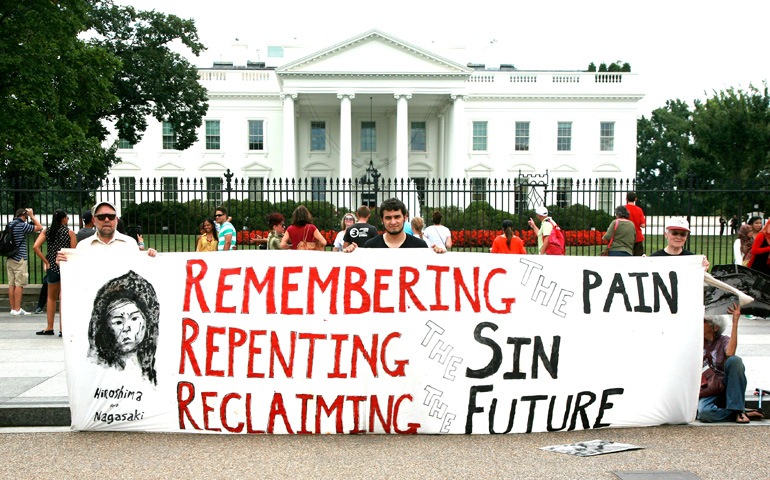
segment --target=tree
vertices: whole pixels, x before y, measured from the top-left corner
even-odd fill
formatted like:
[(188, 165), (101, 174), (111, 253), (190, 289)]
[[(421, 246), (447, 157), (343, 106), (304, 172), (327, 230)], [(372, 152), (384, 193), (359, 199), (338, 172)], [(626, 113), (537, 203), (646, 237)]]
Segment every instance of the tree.
[[(104, 145), (108, 132), (104, 122), (114, 121), (121, 137), (136, 143), (147, 127), (146, 115), (169, 121), (176, 130), (179, 148), (185, 148), (195, 141), (197, 130), (207, 109), (205, 90), (198, 82), (196, 69), (179, 55), (168, 50), (168, 43), (178, 40), (196, 55), (203, 49), (192, 21), (154, 12), (137, 12), (131, 7), (117, 7), (109, 0), (5, 0), (0, 3), (0, 175), (4, 178), (43, 178), (82, 177), (87, 180), (103, 179), (117, 159), (114, 146)], [(92, 39), (82, 38), (91, 33)]]
[(770, 171), (770, 100), (766, 83), (762, 90), (750, 85), (747, 91), (732, 88), (722, 91), (714, 92), (714, 96), (703, 102), (696, 100), (692, 121), (692, 132), (694, 141), (691, 151), (693, 155), (686, 168), (700, 178), (711, 180), (724, 179), (739, 183), (767, 175)]
[(597, 69), (596, 68), (595, 64), (592, 62), (591, 62), (588, 67), (587, 71), (590, 72), (596, 72)]
[(692, 113), (686, 103), (678, 99), (667, 101), (665, 106), (654, 110), (649, 120), (643, 116), (637, 123), (637, 181), (641, 189), (660, 184), (659, 178), (663, 180), (674, 180), (684, 176), (691, 136), (691, 121)]

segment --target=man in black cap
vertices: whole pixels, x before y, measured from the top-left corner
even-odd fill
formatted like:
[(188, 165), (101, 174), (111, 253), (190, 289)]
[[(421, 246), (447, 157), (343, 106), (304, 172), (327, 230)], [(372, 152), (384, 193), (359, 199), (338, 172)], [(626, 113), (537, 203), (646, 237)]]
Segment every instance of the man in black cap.
[(84, 239), (94, 234), (96, 231), (93, 220), (93, 216), (91, 210), (85, 210), (82, 214), (83, 227), (77, 232), (76, 236), (77, 242), (79, 242)]

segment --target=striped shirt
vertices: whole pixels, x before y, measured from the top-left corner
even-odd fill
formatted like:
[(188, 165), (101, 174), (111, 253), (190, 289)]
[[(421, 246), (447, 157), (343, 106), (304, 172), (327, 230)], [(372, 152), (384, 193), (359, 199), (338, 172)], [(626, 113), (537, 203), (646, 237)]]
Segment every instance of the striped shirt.
[(225, 238), (228, 233), (232, 235), (230, 243), (230, 250), (234, 250), (236, 243), (236, 234), (235, 230), (233, 226), (230, 222), (225, 222), (217, 228), (219, 241), (218, 246), (218, 251), (223, 251), (225, 246)]
[(15, 224), (13, 228), (13, 235), (14, 243), (20, 247), (16, 255), (10, 258), (17, 261), (28, 260), (28, 253), (26, 239), (26, 234), (31, 233), (35, 231), (35, 224), (29, 224), (18, 218), (14, 219)]

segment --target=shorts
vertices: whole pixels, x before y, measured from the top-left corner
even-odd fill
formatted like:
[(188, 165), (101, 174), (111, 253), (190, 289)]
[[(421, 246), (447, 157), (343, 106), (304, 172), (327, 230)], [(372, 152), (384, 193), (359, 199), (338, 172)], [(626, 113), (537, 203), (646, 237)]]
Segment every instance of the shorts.
[(25, 287), (28, 283), (29, 277), (27, 265), (27, 260), (23, 259), (20, 262), (9, 258), (6, 262), (8, 277), (8, 286)]
[(60, 283), (61, 278), (60, 276), (60, 272), (54, 272), (53, 270), (49, 269), (46, 274), (47, 278), (47, 282), (50, 284), (56, 284)]

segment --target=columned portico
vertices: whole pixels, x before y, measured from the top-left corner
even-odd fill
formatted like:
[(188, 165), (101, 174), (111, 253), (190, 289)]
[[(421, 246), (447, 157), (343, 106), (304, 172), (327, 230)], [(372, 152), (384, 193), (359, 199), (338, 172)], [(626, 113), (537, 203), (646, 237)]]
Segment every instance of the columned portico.
[(452, 117), (452, 155), (448, 157), (446, 162), (447, 168), (446, 175), (453, 177), (457, 177), (457, 168), (463, 165), (462, 160), (467, 157), (468, 148), (467, 143), (468, 132), (465, 123), (465, 111), (464, 102), (467, 96), (461, 95), (452, 95), (449, 97), (453, 100)]
[(279, 96), (283, 102), (283, 151), (282, 172), (284, 178), (293, 178), (297, 176), (296, 166), (297, 162), (296, 151), (295, 103), (294, 100), (299, 96), (295, 93), (291, 94), (285, 93)]
[(352, 109), (351, 104), (351, 100), (355, 98), (355, 94), (349, 93), (341, 93), (336, 95), (340, 102), (340, 145), (339, 178), (346, 181), (351, 179), (352, 175), (352, 121), (351, 116)]
[(408, 111), (408, 101), (413, 96), (410, 94), (393, 94), (397, 102), (396, 137), (396, 179), (408, 179), (409, 132)]

